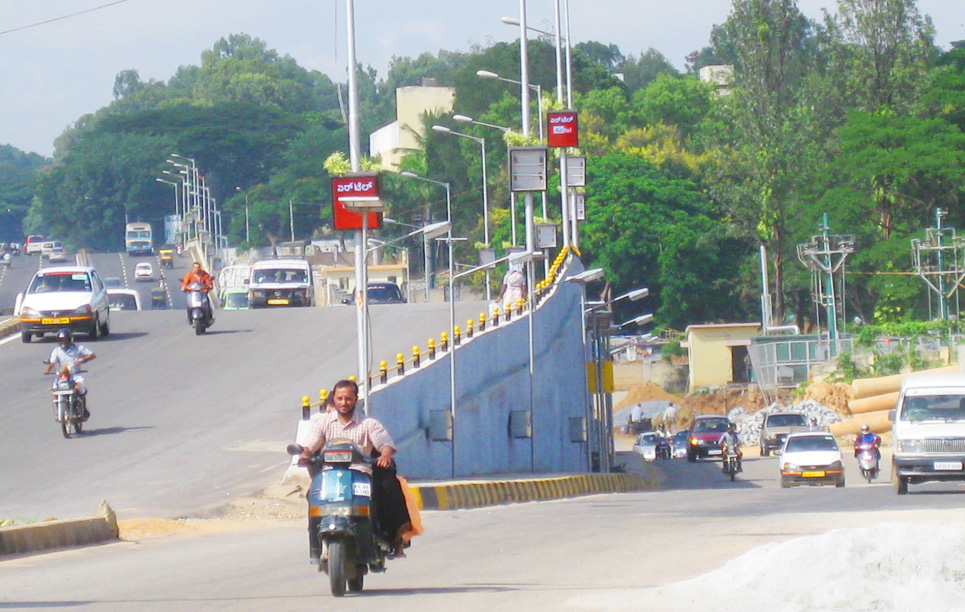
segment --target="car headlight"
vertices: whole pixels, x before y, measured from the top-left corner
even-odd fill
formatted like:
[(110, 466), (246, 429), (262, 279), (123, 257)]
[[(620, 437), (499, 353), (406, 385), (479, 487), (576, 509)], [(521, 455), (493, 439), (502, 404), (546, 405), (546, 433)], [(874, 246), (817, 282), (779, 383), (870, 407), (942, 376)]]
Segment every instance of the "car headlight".
[(690, 438), (689, 443), (694, 446), (698, 445), (699, 441), (695, 438)]
[(797, 472), (801, 471), (800, 467), (795, 464), (788, 462), (782, 463), (781, 470), (783, 472)]
[(898, 442), (898, 448), (900, 452), (913, 453), (918, 453), (922, 452), (922, 441), (918, 439), (900, 439)]
[(41, 316), (39, 312), (33, 308), (27, 307), (23, 307), (21, 311), (21, 316), (25, 318), (38, 318)]
[(90, 314), (92, 310), (90, 304), (86, 304), (80, 307), (79, 307), (72, 312), (73, 315), (85, 315)]

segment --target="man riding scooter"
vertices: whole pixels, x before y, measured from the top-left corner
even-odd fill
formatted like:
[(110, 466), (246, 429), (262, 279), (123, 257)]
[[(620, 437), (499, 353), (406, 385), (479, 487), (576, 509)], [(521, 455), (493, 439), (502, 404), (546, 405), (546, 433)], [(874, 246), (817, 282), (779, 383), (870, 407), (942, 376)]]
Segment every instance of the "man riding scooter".
[(863, 423), (860, 430), (861, 431), (860, 435), (856, 437), (854, 444), (854, 453), (856, 457), (863, 446), (867, 446), (869, 445), (874, 449), (876, 462), (880, 461), (880, 452), (881, 438), (876, 434), (871, 431), (869, 425)]
[[(181, 285), (181, 291), (186, 293), (189, 289), (189, 285), (196, 282), (200, 284), (205, 297), (205, 313), (209, 321), (213, 323), (214, 319), (209, 293), (213, 288), (213, 281), (211, 275), (206, 271), (202, 269), (200, 262), (194, 262), (190, 271), (182, 278)], [(189, 318), (188, 322), (191, 323), (189, 308)]]

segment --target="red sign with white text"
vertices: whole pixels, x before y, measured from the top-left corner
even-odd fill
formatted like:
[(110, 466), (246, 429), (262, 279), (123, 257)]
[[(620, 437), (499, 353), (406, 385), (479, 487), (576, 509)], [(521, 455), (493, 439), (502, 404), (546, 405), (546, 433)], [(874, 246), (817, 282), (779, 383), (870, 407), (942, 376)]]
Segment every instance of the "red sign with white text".
[(562, 111), (551, 111), (547, 112), (547, 122), (548, 146), (553, 147), (578, 147), (578, 127), (577, 112), (570, 110), (564, 110)]
[[(339, 198), (358, 198), (379, 197), (379, 183), (377, 174), (368, 173), (339, 176), (331, 178), (331, 183), (334, 229), (339, 230), (351, 230), (362, 229), (363, 221), (362, 213), (355, 212), (347, 209), (345, 203)], [(378, 229), (381, 225), (381, 214), (377, 212), (368, 212), (367, 229)]]

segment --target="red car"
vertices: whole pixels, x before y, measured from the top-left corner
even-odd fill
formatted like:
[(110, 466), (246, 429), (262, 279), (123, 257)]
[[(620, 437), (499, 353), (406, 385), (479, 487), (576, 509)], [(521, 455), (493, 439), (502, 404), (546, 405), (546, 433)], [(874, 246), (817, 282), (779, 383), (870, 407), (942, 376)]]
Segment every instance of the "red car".
[(726, 432), (730, 422), (727, 417), (719, 415), (697, 415), (691, 425), (689, 431), (689, 444), (687, 454), (688, 461), (694, 462), (699, 458), (718, 458), (722, 455), (719, 443), (721, 438)]

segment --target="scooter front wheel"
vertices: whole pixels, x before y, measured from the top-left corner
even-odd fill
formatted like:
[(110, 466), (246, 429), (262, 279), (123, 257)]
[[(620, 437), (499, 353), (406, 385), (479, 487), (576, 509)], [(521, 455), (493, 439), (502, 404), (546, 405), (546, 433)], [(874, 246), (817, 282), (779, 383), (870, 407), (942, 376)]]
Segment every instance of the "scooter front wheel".
[(331, 592), (333, 596), (338, 597), (344, 596), (346, 589), (346, 552), (344, 542), (338, 539), (334, 539), (329, 542), (328, 549), (328, 572)]

